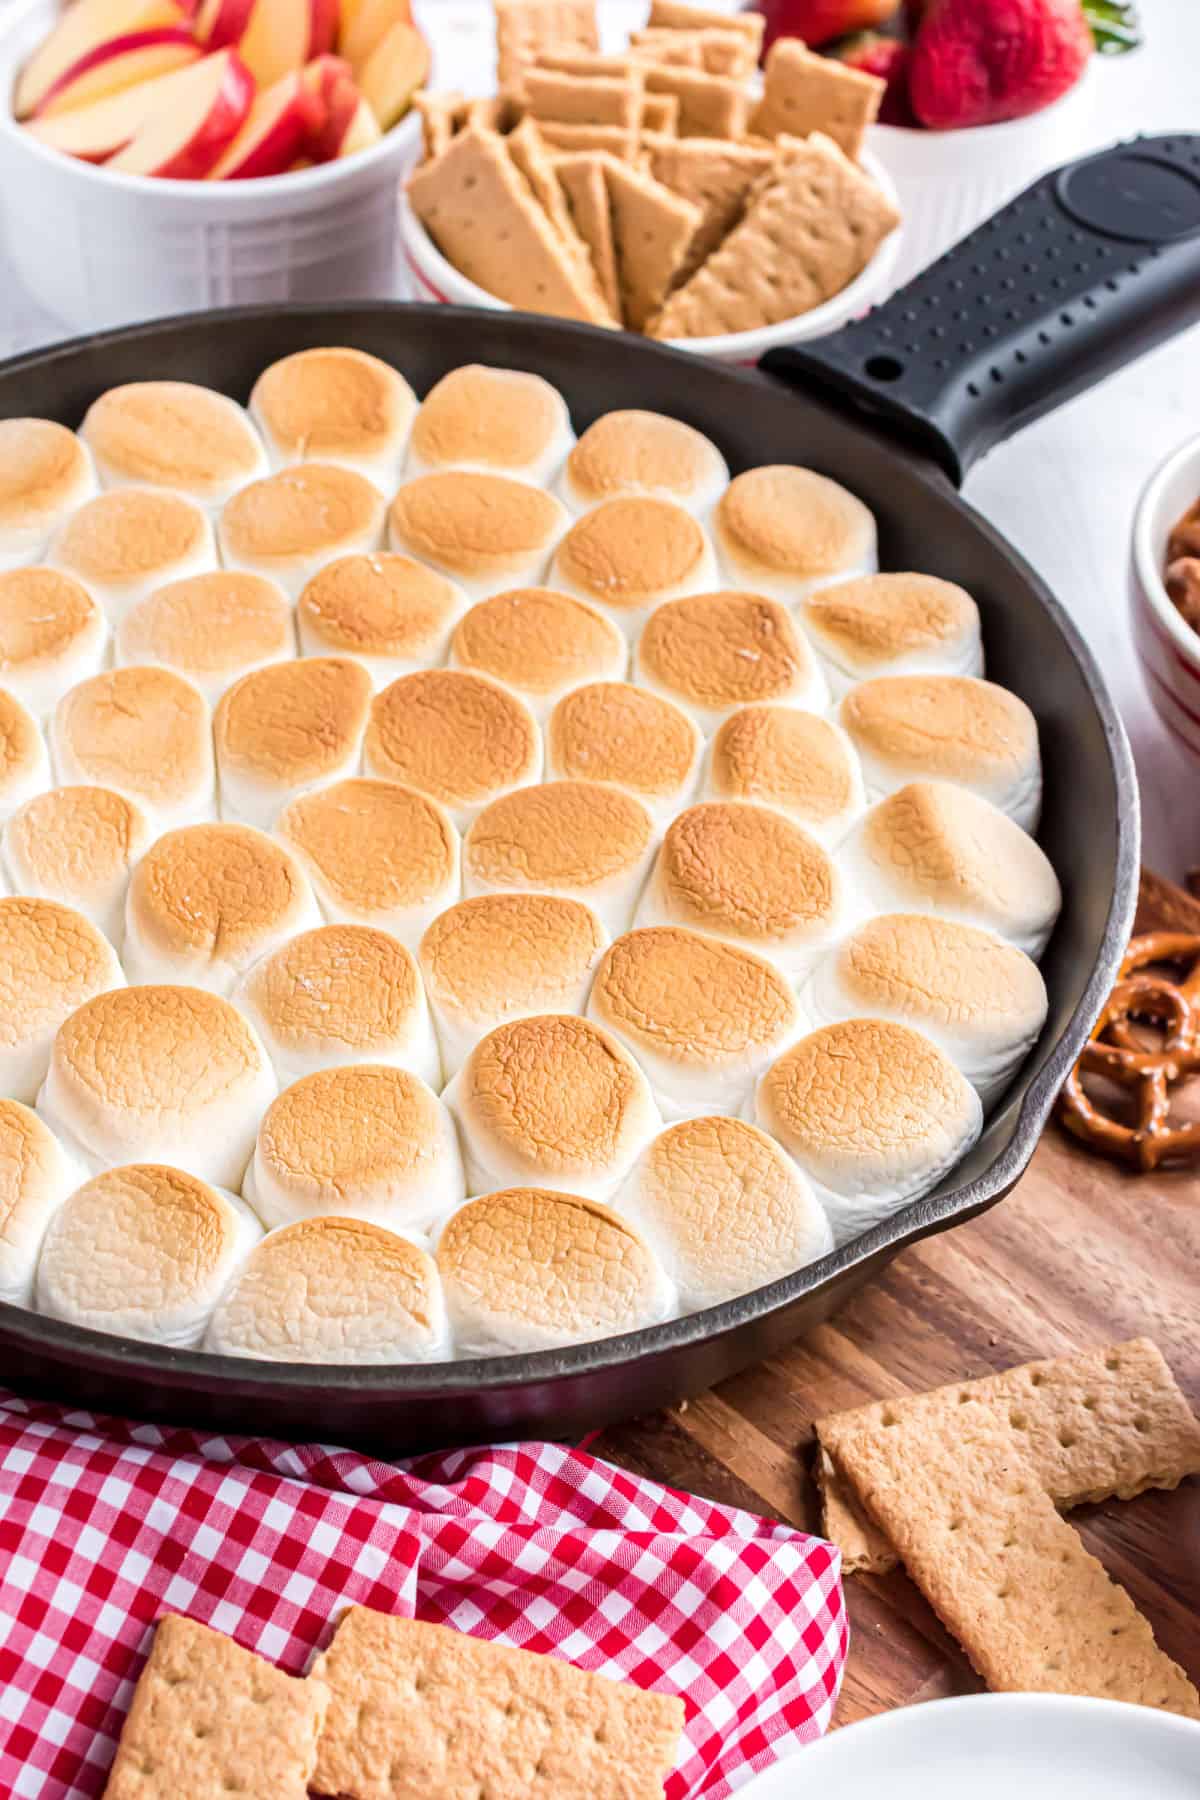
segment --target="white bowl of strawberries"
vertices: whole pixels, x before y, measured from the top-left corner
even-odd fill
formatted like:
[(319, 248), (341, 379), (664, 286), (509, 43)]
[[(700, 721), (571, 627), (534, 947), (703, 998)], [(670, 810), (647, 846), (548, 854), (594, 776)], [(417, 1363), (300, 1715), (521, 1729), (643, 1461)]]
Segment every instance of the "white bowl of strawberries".
[(396, 187), (417, 153), (419, 130), (411, 95), (429, 79), (429, 51), (405, 0), (72, 0), (64, 11), (51, 0), (21, 0), (6, 11), (0, 34), (0, 199), (12, 260), (34, 296), (68, 326), (90, 329), (211, 305), (389, 296), (397, 290)]

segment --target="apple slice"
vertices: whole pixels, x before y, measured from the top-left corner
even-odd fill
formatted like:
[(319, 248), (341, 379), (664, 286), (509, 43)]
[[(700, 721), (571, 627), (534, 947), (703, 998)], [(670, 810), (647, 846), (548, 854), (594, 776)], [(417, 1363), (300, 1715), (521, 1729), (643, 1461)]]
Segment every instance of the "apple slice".
[(239, 52), (262, 88), (269, 87), (288, 73), (299, 70), (312, 59), (331, 50), (336, 39), (339, 13), (339, 0), (254, 0), (249, 19), (238, 45)]
[(382, 131), (388, 131), (409, 109), (414, 93), (426, 83), (430, 68), (430, 52), (427, 43), (417, 28), (399, 20), (387, 30), (364, 61), (358, 77), (358, 87), (370, 106)]
[(242, 180), (280, 174), (290, 167), (307, 139), (310, 114), (310, 98), (298, 73), (291, 73), (258, 95), (245, 122), (236, 137), (209, 172), (209, 180)]
[(210, 52), (226, 47), (237, 47), (245, 33), (255, 0), (202, 0), (195, 21), (195, 34)]
[(105, 166), (121, 173), (179, 179), (203, 179), (240, 131), (250, 111), (255, 95), (254, 79), (235, 51), (227, 49), (204, 57), (199, 64), (183, 73), (171, 102), (153, 110), (130, 141)]
[(17, 80), (13, 101), (14, 115), (23, 119), (33, 114), (59, 78), (97, 45), (141, 31), (164, 27), (178, 27), (186, 22), (186, 14), (176, 0), (75, 0), (26, 64)]
[(359, 0), (351, 17), (340, 34), (337, 47), (340, 54), (350, 62), (357, 77), (371, 52), (393, 25), (398, 23), (413, 24), (410, 0)]
[(199, 62), (150, 81), (139, 83), (93, 104), (28, 122), (29, 134), (53, 148), (91, 162), (103, 162), (125, 148), (155, 113), (171, 107), (188, 94), (191, 78), (202, 65), (215, 59), (203, 58)]
[(335, 153), (337, 158), (343, 158), (370, 147), (381, 139), (382, 133), (374, 112), (364, 97), (360, 98)]
[(141, 82), (152, 80), (198, 61), (203, 52), (185, 28), (163, 27), (117, 38), (97, 46), (74, 63), (49, 89), (37, 109), (35, 117), (43, 118), (96, 102)]

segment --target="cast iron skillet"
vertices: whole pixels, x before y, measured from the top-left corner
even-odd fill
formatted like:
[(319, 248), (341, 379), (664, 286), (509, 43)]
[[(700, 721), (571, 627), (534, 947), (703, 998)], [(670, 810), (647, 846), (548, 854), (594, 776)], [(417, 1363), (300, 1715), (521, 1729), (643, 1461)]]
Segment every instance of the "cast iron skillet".
[(766, 372), (717, 367), (629, 336), (509, 313), (397, 305), (256, 309), (194, 315), (80, 341), (0, 367), (0, 415), (42, 414), (75, 426), (96, 394), (115, 383), (161, 376), (207, 383), (243, 400), (264, 364), (306, 346), (346, 342), (393, 361), (420, 391), (467, 359), (536, 370), (565, 392), (578, 429), (611, 408), (644, 407), (675, 414), (713, 437), (735, 469), (780, 460), (812, 465), (854, 489), (878, 516), (882, 567), (921, 569), (964, 584), (982, 608), (988, 674), (1027, 699), (1039, 720), (1047, 792), (1040, 836), (1064, 884), (1064, 910), (1042, 965), (1050, 997), (1046, 1028), (970, 1156), (930, 1195), (813, 1267), (719, 1307), (635, 1334), (550, 1353), (430, 1366), (359, 1368), (265, 1364), (167, 1349), (78, 1329), (0, 1305), (0, 1340), (7, 1379), (105, 1408), (238, 1429), (357, 1442), (392, 1450), (529, 1434), (565, 1435), (696, 1392), (781, 1347), (827, 1316), (909, 1243), (978, 1213), (1008, 1192), (1028, 1162), (1057, 1091), (1112, 983), (1132, 919), (1138, 863), (1137, 797), (1128, 744), (1093, 660), (1062, 607), (1019, 556), (955, 492), (954, 484), (982, 449), (1200, 313), (1200, 137), (1154, 138), (1086, 160), (1039, 182), (881, 309), (819, 345), (769, 355)]

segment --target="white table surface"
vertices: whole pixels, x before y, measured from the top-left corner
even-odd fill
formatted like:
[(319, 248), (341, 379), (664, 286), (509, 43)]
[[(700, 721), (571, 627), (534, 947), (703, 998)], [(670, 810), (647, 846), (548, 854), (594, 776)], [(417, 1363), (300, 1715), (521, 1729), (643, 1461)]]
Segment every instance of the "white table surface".
[[(1131, 517), (1138, 493), (1151, 471), (1175, 444), (1200, 429), (1200, 325), (1187, 332), (993, 451), (969, 476), (965, 492), (1021, 550), (1067, 604), (1089, 640), (1115, 695), (1135, 750), (1143, 795), (1144, 860), (1163, 873), (1177, 877), (1200, 858), (1200, 785), (1194, 763), (1167, 737), (1151, 707), (1133, 650), (1127, 604), (1127, 563)], [(1200, 60), (1195, 31), (1194, 0), (1140, 0), (1146, 43), (1133, 55), (1094, 61), (1084, 107), (1076, 109), (1069, 155), (1139, 131), (1200, 130)], [(490, 8), (481, 0), (419, 0), (418, 11), (435, 43), (445, 84), (485, 90)], [(12, 274), (0, 244), (0, 355), (31, 348), (63, 336), (61, 328), (26, 296)], [(645, 9), (635, 0), (600, 0), (606, 26), (617, 35)]]

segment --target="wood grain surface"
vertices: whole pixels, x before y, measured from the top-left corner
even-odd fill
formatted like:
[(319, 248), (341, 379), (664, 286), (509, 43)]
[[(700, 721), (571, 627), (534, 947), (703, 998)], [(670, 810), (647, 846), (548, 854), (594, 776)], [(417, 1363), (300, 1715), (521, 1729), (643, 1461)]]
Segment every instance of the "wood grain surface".
[[(834, 1410), (998, 1370), (1032, 1359), (1145, 1333), (1158, 1343), (1195, 1408), (1200, 1412), (1200, 1170), (1134, 1176), (1085, 1151), (1053, 1125), (1014, 1192), (985, 1216), (908, 1250), (834, 1319), (791, 1349), (674, 1410), (609, 1429), (590, 1446), (594, 1453), (670, 1484), (817, 1530), (820, 1512), (809, 1472), (813, 1419)], [(1161, 1646), (1200, 1684), (1200, 1487), (1193, 1480), (1176, 1491), (1082, 1509), (1071, 1517), (1087, 1546), (1126, 1587), (1152, 1624)], [(966, 1660), (902, 1571), (880, 1578), (853, 1576), (846, 1583), (853, 1638), (836, 1724), (845, 1724), (899, 1705), (980, 1688)], [(1137, 926), (1200, 931), (1200, 903), (1170, 884), (1145, 874)]]

